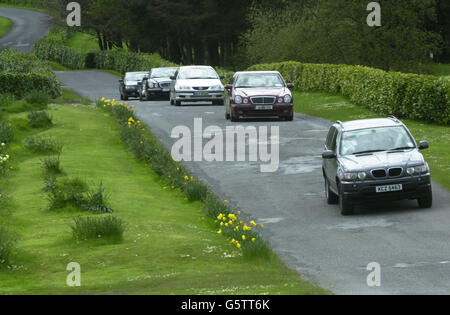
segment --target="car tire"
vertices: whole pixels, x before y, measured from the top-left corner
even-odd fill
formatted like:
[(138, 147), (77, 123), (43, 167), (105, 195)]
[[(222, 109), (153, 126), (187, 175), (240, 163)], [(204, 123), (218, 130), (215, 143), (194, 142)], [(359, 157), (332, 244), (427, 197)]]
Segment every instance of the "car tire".
[(175, 106), (181, 106), (181, 101), (174, 101)]
[(126, 93), (123, 95), (123, 100), (126, 101), (128, 100), (128, 97)]
[(293, 121), (294, 119), (294, 113), (293, 113), (285, 119), (288, 121)]
[(341, 214), (344, 216), (349, 216), (354, 214), (354, 205), (348, 202), (344, 196), (343, 190), (341, 189), (340, 188), (339, 201), (339, 205), (341, 210)]
[(432, 207), (433, 203), (433, 201), (432, 192), (430, 188), (430, 192), (424, 197), (418, 198), (418, 203), (420, 208), (424, 209), (428, 209)]
[(120, 100), (123, 101), (124, 99), (122, 92), (121, 94), (120, 92)]
[(239, 122), (239, 117), (238, 117), (233, 114), (233, 110), (231, 110), (230, 113), (230, 118), (231, 122)]
[(144, 101), (144, 99), (142, 95), (143, 94), (139, 94), (139, 101), (142, 102)]
[(339, 202), (339, 196), (334, 193), (330, 188), (330, 184), (328, 179), (324, 178), (325, 184), (325, 191), (327, 202), (328, 204), (333, 205), (338, 204)]
[(225, 118), (226, 120), (230, 120), (230, 114), (225, 111)]
[(213, 105), (219, 106), (223, 106), (224, 105), (224, 101), (222, 100), (215, 100), (214, 102), (213, 100)]

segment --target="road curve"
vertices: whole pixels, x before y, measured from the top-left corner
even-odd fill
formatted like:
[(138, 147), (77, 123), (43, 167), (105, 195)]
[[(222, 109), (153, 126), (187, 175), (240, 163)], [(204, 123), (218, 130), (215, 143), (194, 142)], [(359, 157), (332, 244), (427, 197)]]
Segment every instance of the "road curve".
[[(239, 123), (245, 126), (280, 126), (280, 169), (274, 174), (264, 174), (260, 172), (258, 163), (234, 162), (192, 162), (186, 163), (190, 170), (212, 187), (221, 196), (232, 201), (233, 205), (264, 224), (263, 236), (287, 265), (296, 270), (306, 279), (337, 294), (450, 294), (450, 193), (434, 183), (435, 206), (429, 210), (419, 209), (415, 201), (407, 201), (373, 204), (357, 208), (357, 215), (350, 217), (342, 217), (337, 206), (330, 206), (325, 202), (321, 166), (321, 156), (325, 135), (332, 122), (298, 114), (294, 122), (258, 121)], [(224, 130), (230, 124), (224, 120), (224, 108), (219, 106), (192, 106), (172, 107), (167, 101), (145, 102), (129, 101), (136, 106), (136, 111), (141, 120), (150, 126), (155, 134), (169, 150), (175, 140), (169, 137), (174, 126), (183, 125), (193, 128), (194, 118), (203, 118), (203, 129), (213, 124)], [(117, 76), (98, 71), (55, 72), (62, 83), (85, 97), (96, 99), (103, 97), (119, 99)], [(374, 261), (381, 265), (381, 287), (370, 288), (367, 284), (367, 265)]]
[(32, 51), (35, 43), (46, 36), (52, 24), (52, 17), (46, 14), (34, 11), (5, 7), (0, 7), (0, 16), (6, 17), (13, 21), (14, 24), (10, 32), (0, 39), (0, 47), (6, 47), (27, 53)]

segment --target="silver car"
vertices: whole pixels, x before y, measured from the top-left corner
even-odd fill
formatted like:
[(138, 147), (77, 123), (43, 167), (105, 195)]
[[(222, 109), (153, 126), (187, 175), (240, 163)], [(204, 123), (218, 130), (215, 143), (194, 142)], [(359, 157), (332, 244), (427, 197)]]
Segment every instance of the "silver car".
[(224, 105), (224, 87), (221, 81), (221, 78), (213, 68), (209, 66), (184, 66), (179, 68), (175, 75), (171, 78), (172, 80), (170, 91), (170, 101), (171, 105), (181, 105), (181, 102), (211, 102), (215, 105)]

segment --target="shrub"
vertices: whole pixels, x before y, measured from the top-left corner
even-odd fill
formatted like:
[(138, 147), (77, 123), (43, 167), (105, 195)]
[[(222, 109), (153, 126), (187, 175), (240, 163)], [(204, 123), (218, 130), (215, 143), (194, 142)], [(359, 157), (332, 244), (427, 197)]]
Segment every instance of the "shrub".
[(78, 178), (74, 178), (64, 179), (58, 182), (50, 177), (48, 183), (46, 183), (46, 187), (51, 190), (49, 190), (48, 198), (49, 204), (49, 210), (54, 210), (61, 209), (69, 205), (75, 208), (82, 209), (86, 205), (86, 201), (85, 194), (88, 190), (87, 184), (82, 180)]
[(0, 52), (0, 94), (8, 93), (13, 95), (18, 98), (22, 98), (25, 93), (36, 91), (44, 92), (53, 98), (58, 98), (61, 94), (61, 86), (58, 80), (47, 64), (36, 57), (26, 54), (8, 49), (2, 49)]
[(14, 103), (15, 99), (14, 95), (10, 93), (6, 93), (4, 94), (0, 94), (0, 107), (5, 107), (10, 105)]
[(113, 209), (109, 206), (109, 201), (110, 195), (106, 193), (105, 192), (102, 182), (96, 190), (92, 190), (87, 192), (85, 205), (83, 205), (83, 208), (90, 211), (100, 213), (112, 213)]
[(15, 243), (15, 238), (14, 240), (8, 230), (4, 227), (0, 225), (0, 267), (2, 266), (6, 266), (9, 264), (11, 257), (12, 251), (14, 247)]
[(231, 213), (231, 211), (219, 198), (212, 194), (208, 194), (204, 202), (203, 208), (204, 210), (210, 217), (215, 218), (219, 216), (219, 214), (227, 215)]
[(358, 66), (315, 64), (305, 64), (297, 62), (285, 62), (281, 63), (253, 65), (249, 70), (277, 70), (289, 81), (295, 84), (297, 88), (303, 91), (310, 91), (319, 90), (334, 93), (340, 93), (348, 97), (354, 103), (365, 107), (383, 115), (395, 115), (401, 118), (407, 118), (443, 124), (450, 124), (450, 82), (433, 76), (387, 72), (382, 70)]
[(49, 101), (49, 97), (47, 93), (43, 92), (35, 91), (31, 92), (30, 92), (25, 95), (25, 100), (30, 104), (35, 105), (35, 106), (43, 109), (47, 107)]
[(208, 190), (208, 188), (202, 183), (198, 181), (191, 177), (191, 178), (187, 179), (185, 184), (184, 191), (185, 194), (188, 200), (188, 201), (192, 202), (197, 201), (202, 201), (206, 198)]
[(10, 123), (5, 121), (0, 121), (0, 144), (3, 143), (9, 143), (12, 141), (14, 133), (13, 134), (13, 129)]
[(52, 118), (47, 112), (43, 111), (33, 111), (28, 114), (29, 124), (32, 128), (41, 128), (48, 127), (52, 125)]
[(49, 156), (41, 160), (43, 169), (46, 174), (55, 175), (61, 174), (63, 173), (60, 165), (60, 155), (56, 155), (58, 156)]
[(36, 153), (45, 153), (50, 154), (52, 153), (57, 154), (61, 154), (63, 146), (62, 144), (55, 139), (50, 137), (45, 138), (47, 137), (33, 136), (35, 137), (30, 137), (26, 138), (24, 142), (24, 146), (28, 149)]
[(68, 68), (75, 69), (81, 69), (85, 68), (86, 64), (85, 65), (86, 56), (85, 54), (63, 44), (63, 42), (55, 38), (49, 39), (43, 39), (39, 41), (35, 44), (34, 54), (41, 60), (54, 61), (59, 63), (64, 66)]
[(125, 228), (125, 226), (122, 220), (110, 215), (103, 217), (80, 217), (74, 218), (74, 223), (71, 227), (73, 236), (75, 240), (80, 241), (85, 241), (97, 239), (107, 239), (115, 242), (119, 242), (123, 239), (123, 235)]

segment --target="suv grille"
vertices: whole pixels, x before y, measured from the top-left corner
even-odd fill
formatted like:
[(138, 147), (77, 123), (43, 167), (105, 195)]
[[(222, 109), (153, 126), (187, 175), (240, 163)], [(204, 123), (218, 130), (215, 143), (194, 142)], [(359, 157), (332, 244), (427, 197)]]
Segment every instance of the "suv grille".
[(275, 97), (252, 97), (251, 100), (253, 104), (263, 104), (261, 105), (267, 104), (271, 105), (275, 103), (276, 99)]
[(386, 176), (386, 171), (381, 169), (379, 170), (372, 170), (372, 175), (376, 178), (385, 178)]
[(392, 177), (397, 177), (401, 175), (403, 170), (402, 168), (393, 168), (389, 170), (389, 176)]
[(208, 89), (210, 87), (193, 87), (194, 90), (200, 91), (204, 91)]
[(163, 82), (159, 84), (161, 86), (159, 87), (165, 88), (170, 87), (170, 84), (172, 83), (168, 82)]

